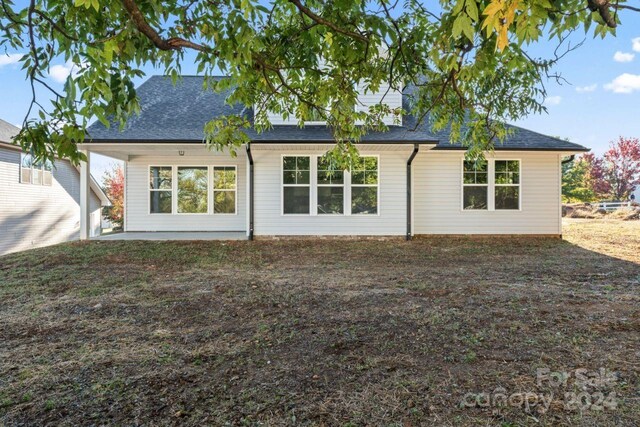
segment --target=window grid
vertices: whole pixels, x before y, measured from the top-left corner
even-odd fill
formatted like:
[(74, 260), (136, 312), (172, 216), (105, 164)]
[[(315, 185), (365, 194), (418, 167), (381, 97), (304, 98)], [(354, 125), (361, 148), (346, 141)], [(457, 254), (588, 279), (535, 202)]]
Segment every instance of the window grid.
[[(304, 156), (288, 155), (282, 157), (282, 213), (286, 215), (310, 215), (311, 186), (311, 156)], [(299, 202), (303, 202), (306, 198), (306, 204)]]
[[(316, 184), (318, 188), (317, 195), (317, 214), (322, 215), (344, 215), (345, 186), (344, 171), (336, 168), (336, 166), (329, 161), (325, 160), (323, 156), (317, 156), (317, 180)], [(336, 195), (333, 191), (339, 188), (339, 204), (332, 203), (333, 198), (337, 199)], [(324, 195), (322, 189), (328, 190), (328, 194)], [(321, 196), (323, 199), (325, 203), (321, 203)]]
[(495, 188), (494, 203), (495, 210), (520, 210), (520, 160), (494, 160), (494, 184)]
[(20, 182), (26, 184), (40, 185), (47, 186), (51, 186), (53, 181), (52, 176), (53, 166), (52, 162), (48, 160), (43, 163), (34, 161), (32, 154), (21, 154), (20, 173)]
[[(174, 194), (173, 177), (173, 166), (149, 166), (149, 214), (172, 214), (174, 210), (173, 207)], [(160, 193), (169, 193), (169, 209), (162, 211), (160, 205), (162, 201)], [(161, 176), (161, 172), (165, 172), (169, 171), (169, 178)], [(156, 195), (154, 198), (154, 192)]]
[[(379, 191), (378, 187), (379, 179), (379, 158), (375, 156), (361, 156), (354, 165), (351, 172), (351, 213), (355, 215), (374, 215), (379, 213)], [(366, 209), (357, 205), (357, 201), (360, 194), (363, 199), (370, 198), (369, 202), (376, 202), (374, 209)], [(371, 191), (367, 189), (375, 189), (375, 191)], [(369, 208), (374, 204), (370, 203)]]
[(463, 174), (462, 179), (463, 185), (462, 204), (463, 210), (488, 210), (488, 198), (489, 187), (488, 178), (489, 174), (488, 161), (481, 162), (463, 160)]
[(237, 210), (237, 168), (234, 166), (214, 166), (213, 171), (213, 194), (214, 198), (213, 209), (213, 214), (236, 214)]

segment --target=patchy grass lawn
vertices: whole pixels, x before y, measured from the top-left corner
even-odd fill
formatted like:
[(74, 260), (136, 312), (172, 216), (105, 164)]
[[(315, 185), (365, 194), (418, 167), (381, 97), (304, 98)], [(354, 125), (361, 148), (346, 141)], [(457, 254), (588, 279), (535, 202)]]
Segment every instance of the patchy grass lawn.
[[(104, 242), (67, 244), (0, 257), (0, 424), (237, 425), (504, 425), (636, 425), (640, 416), (640, 222), (572, 221), (566, 225), (565, 241), (545, 239), (427, 239), (412, 241)], [(581, 386), (574, 371), (580, 368), (592, 373), (604, 369), (604, 379)], [(535, 377), (539, 369), (571, 374), (565, 384)], [(577, 405), (567, 393), (575, 393), (583, 402)]]

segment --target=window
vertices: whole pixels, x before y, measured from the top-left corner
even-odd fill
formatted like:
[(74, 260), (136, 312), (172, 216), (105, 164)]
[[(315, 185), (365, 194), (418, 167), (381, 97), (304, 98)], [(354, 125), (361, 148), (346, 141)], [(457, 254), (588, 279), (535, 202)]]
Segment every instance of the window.
[(236, 214), (236, 196), (237, 180), (236, 167), (233, 166), (229, 167), (214, 167), (214, 214)]
[(177, 213), (208, 213), (208, 167), (204, 167), (177, 167), (177, 187), (178, 191), (177, 204)]
[(495, 210), (518, 210), (520, 207), (520, 163), (518, 160), (495, 160)]
[(464, 161), (463, 168), (463, 209), (468, 210), (488, 210), (488, 161)]
[(317, 214), (344, 214), (344, 171), (338, 170), (336, 166), (322, 156), (317, 158)]
[(378, 157), (365, 156), (359, 158), (355, 163), (351, 172), (351, 214), (378, 214)]
[(283, 159), (283, 214), (310, 214), (310, 156), (285, 156)]
[(172, 181), (172, 167), (162, 167), (152, 166), (150, 169), (150, 213), (155, 214), (161, 213), (164, 214), (168, 214), (172, 213), (172, 196), (173, 192)]
[(52, 176), (53, 164), (48, 160), (43, 163), (34, 160), (30, 154), (22, 154), (21, 163), (20, 179), (21, 183), (51, 186), (52, 184)]

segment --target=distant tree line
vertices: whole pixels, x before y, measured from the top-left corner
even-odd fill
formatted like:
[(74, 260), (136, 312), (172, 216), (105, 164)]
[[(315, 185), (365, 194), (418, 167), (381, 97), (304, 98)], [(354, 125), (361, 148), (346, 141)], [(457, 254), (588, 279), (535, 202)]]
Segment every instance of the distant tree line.
[(601, 156), (597, 156), (591, 153), (585, 154), (563, 164), (562, 168), (563, 178), (562, 192), (563, 202), (589, 202), (602, 200), (613, 201), (627, 201), (636, 188), (640, 186), (640, 140), (636, 138), (629, 138), (619, 137), (618, 141), (612, 141), (607, 151)]

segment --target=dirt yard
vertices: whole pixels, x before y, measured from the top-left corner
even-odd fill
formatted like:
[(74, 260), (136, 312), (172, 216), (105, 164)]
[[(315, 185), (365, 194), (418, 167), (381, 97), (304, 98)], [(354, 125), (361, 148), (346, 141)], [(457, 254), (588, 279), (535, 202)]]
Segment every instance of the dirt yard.
[(573, 220), (565, 223), (565, 240), (496, 238), (490, 239), (439, 238), (405, 241), (99, 242), (67, 244), (0, 257), (0, 425), (179, 425), (506, 426), (528, 425), (633, 426), (640, 420), (640, 222)]

